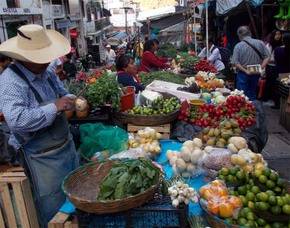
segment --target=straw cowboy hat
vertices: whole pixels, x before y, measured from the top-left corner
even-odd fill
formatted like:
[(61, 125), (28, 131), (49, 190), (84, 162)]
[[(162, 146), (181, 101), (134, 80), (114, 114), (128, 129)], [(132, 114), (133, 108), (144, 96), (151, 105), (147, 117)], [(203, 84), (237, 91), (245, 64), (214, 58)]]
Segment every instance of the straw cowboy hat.
[(26, 62), (31, 62), (40, 64), (44, 64), (49, 63), (53, 60), (69, 53), (71, 49), (69, 41), (62, 35), (58, 32), (54, 30), (45, 30), (42, 26), (33, 24), (29, 24), (20, 27), (17, 31), (17, 36), (7, 40), (0, 45), (0, 53), (1, 53), (14, 59)]

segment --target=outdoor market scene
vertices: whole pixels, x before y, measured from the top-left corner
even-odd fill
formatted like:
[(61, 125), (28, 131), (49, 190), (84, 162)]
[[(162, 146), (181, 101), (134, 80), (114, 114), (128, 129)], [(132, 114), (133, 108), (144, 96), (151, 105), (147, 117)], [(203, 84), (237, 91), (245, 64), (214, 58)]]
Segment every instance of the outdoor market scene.
[(290, 43), (290, 1), (236, 0), (201, 0), (181, 1), (161, 0), (157, 3), (151, 0), (135, 1), (29, 1), (7, 1), (0, 2), (0, 15), (2, 23), (0, 37), (0, 228), (66, 228), (126, 228), (166, 228), (170, 227), (193, 228), (245, 228), (290, 228), (290, 223)]

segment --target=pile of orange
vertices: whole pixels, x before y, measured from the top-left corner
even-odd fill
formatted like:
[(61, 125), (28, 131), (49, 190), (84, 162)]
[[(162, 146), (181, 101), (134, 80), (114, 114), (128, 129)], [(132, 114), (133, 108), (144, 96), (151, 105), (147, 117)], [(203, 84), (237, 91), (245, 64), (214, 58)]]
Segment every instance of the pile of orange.
[(206, 206), (208, 211), (213, 214), (225, 218), (233, 217), (234, 213), (242, 206), (242, 203), (239, 197), (229, 195), (228, 192), (227, 188), (223, 182), (218, 180), (216, 180), (211, 182), (207, 185), (202, 187), (201, 188), (199, 192), (202, 199), (206, 200)]

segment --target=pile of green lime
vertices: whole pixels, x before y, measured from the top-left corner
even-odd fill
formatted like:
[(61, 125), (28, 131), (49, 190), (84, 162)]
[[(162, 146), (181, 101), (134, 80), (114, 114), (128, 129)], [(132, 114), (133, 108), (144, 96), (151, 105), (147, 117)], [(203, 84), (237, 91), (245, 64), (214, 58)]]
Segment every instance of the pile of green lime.
[[(243, 204), (243, 207), (240, 211), (237, 219), (233, 219), (228, 222), (242, 226), (247, 227), (290, 227), (290, 194), (286, 192), (285, 181), (279, 177), (279, 174), (269, 168), (256, 170), (250, 174), (248, 180), (244, 184), (234, 188), (232, 191), (231, 189), (229, 194), (239, 196)], [(270, 217), (281, 215), (285, 217), (289, 216), (289, 224), (278, 223), (278, 222), (273, 223), (269, 223), (258, 216), (261, 212), (267, 212)], [(220, 169), (220, 174), (222, 171)]]
[(246, 182), (247, 182), (248, 178), (248, 174), (242, 169), (238, 167), (234, 167), (230, 168), (223, 167), (218, 173), (218, 179), (224, 180), (227, 184), (232, 185), (237, 185), (242, 184)]

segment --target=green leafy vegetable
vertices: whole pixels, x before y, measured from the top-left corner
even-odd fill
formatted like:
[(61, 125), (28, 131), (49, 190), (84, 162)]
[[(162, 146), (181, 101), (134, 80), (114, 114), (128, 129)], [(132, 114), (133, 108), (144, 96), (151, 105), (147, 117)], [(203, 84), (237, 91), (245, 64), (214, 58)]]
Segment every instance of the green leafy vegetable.
[(109, 173), (103, 180), (100, 186), (100, 191), (98, 196), (98, 200), (112, 200), (125, 198), (130, 196), (135, 195), (145, 190), (158, 183), (160, 171), (158, 168), (153, 165), (151, 161), (144, 159), (139, 159), (137, 160), (133, 160), (121, 161), (114, 164)]
[(166, 57), (171, 58), (175, 58), (177, 55), (177, 50), (174, 45), (173, 45), (169, 43), (162, 45), (159, 49), (157, 53), (158, 56)]
[(87, 89), (86, 90), (85, 96), (92, 107), (95, 108), (99, 106), (107, 104), (111, 104), (113, 108), (118, 109), (120, 104), (120, 99), (121, 91), (119, 87), (119, 85), (115, 77), (106, 73), (105, 73), (93, 84), (89, 85)]
[(146, 73), (141, 73), (140, 75), (142, 83), (143, 84), (146, 86), (148, 85), (155, 80), (160, 80), (168, 82), (170, 82), (178, 84), (184, 84), (184, 79), (182, 76), (169, 72), (161, 71), (157, 71), (144, 74)]

